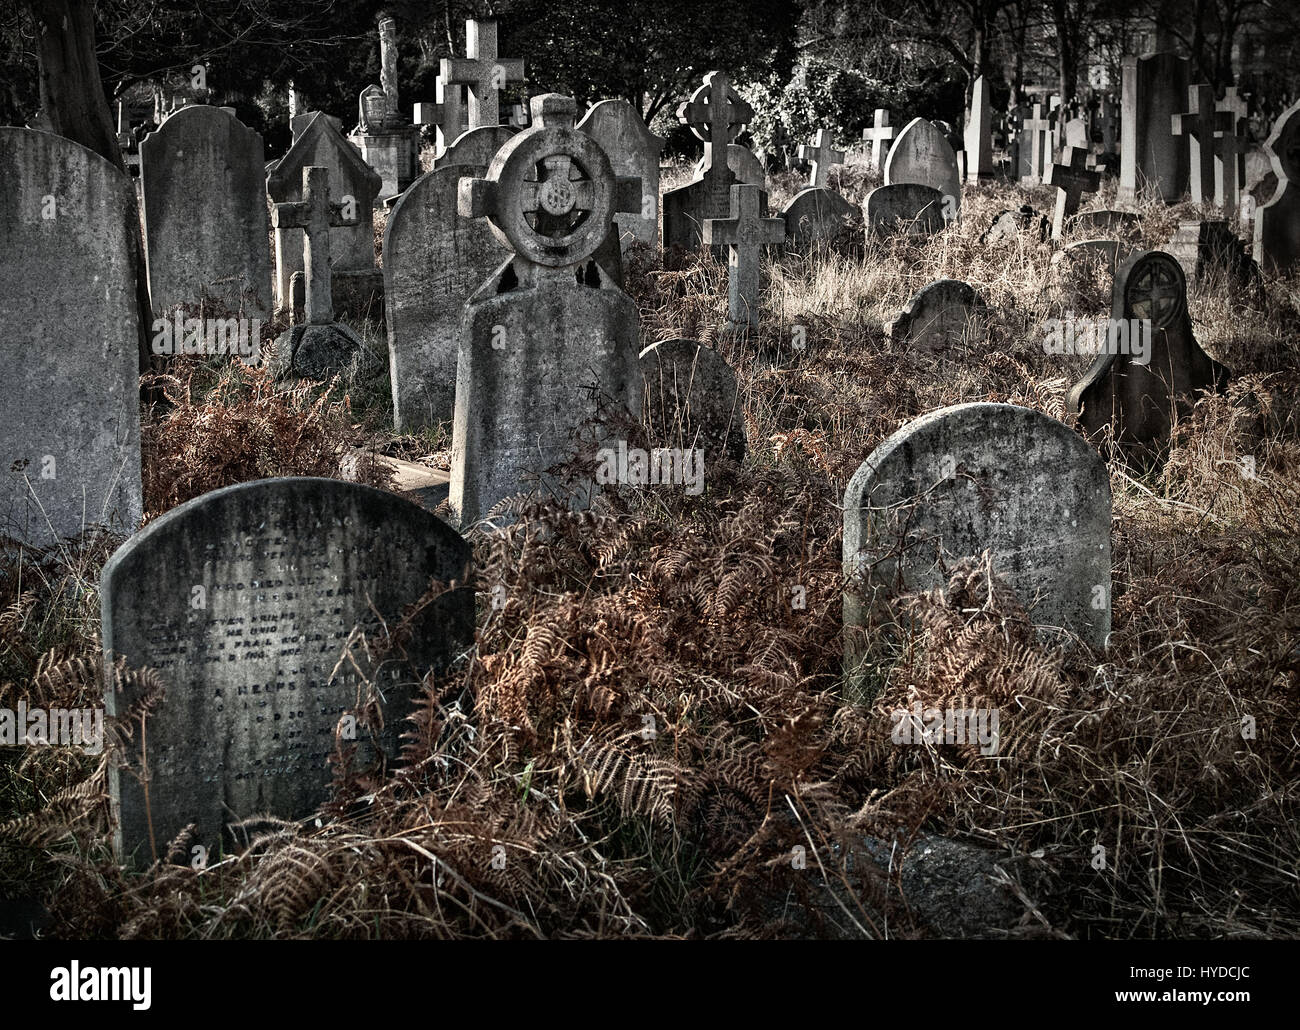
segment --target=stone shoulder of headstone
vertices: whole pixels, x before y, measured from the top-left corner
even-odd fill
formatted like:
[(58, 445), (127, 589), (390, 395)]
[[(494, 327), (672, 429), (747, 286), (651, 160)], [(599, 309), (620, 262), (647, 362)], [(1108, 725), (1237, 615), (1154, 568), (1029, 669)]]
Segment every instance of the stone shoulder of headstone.
[(60, 135), (17, 127), (0, 127), (0, 337), (4, 342), (7, 369), (0, 379), (0, 467), (6, 474), (0, 493), (0, 534), (37, 548), (53, 544), (99, 523), (115, 533), (131, 533), (141, 521), (142, 509), (135, 245), (127, 229), (135, 220), (134, 182), (97, 153)]
[(846, 691), (861, 700), (867, 685), (861, 663), (865, 647), (857, 628), (890, 623), (889, 604), (898, 593), (944, 586), (952, 561), (990, 551), (995, 570), (1008, 582), (1040, 631), (1065, 630), (1097, 648), (1104, 647), (1110, 631), (1110, 547), (1111, 495), (1107, 465), (1082, 437), (1060, 422), (1034, 410), (1008, 404), (977, 402), (942, 408), (907, 423), (872, 452), (849, 481), (844, 497), (843, 572), (851, 586), (844, 595)]
[[(264, 812), (288, 820), (309, 816), (329, 796), (329, 761), (342, 721), (364, 696), (364, 679), (375, 685), (383, 708), (383, 730), (373, 744), (355, 727), (360, 759), (397, 758), (404, 721), (424, 673), (450, 664), (473, 638), (474, 602), (470, 546), (434, 514), (389, 492), (333, 479), (296, 477), (259, 480), (211, 491), (160, 516), (118, 549), (104, 566), (100, 582), (105, 668), (122, 658), (129, 669), (154, 668), (167, 693), (148, 717), (146, 752), (131, 744), (129, 770), (113, 765), (109, 781), (118, 854), (125, 860), (148, 860), (151, 840), (159, 853), (190, 823), (198, 827), (197, 842), (214, 856), (230, 844), (228, 824)], [(375, 665), (366, 646), (347, 646), (357, 628), (379, 643), (403, 619), (411, 620), (402, 660)], [(105, 709), (109, 717), (121, 717), (143, 694), (140, 682), (105, 682)], [(436, 581), (458, 584), (419, 610), (412, 609)], [(148, 793), (133, 774), (147, 761)], [(339, 663), (347, 649), (357, 664)]]
[(885, 327), (890, 338), (933, 352), (948, 351), (965, 347), (982, 337), (987, 325), (988, 305), (981, 295), (969, 284), (961, 280), (941, 279), (927, 284), (912, 297), (897, 318)]
[[(756, 185), (766, 189), (766, 170), (753, 152), (743, 145), (730, 142), (727, 147), (727, 163), (729, 169), (735, 177), (737, 182)], [(704, 174), (704, 163), (702, 158), (694, 167), (691, 181), (702, 181)]]
[(946, 226), (944, 196), (937, 188), (918, 183), (900, 183), (874, 188), (868, 192), (862, 204), (867, 237), (890, 235), (901, 232), (911, 235), (927, 235), (942, 231)]
[(699, 448), (705, 452), (706, 465), (724, 455), (737, 462), (743, 460), (746, 448), (744, 418), (739, 398), (735, 373), (717, 350), (701, 345), (698, 341), (676, 338), (652, 344), (640, 352), (639, 359), (644, 382), (643, 419), (652, 443), (688, 449)]
[(323, 112), (315, 112), (306, 117), (310, 118), (287, 151), (267, 177), (267, 191), (274, 201), (282, 201), (301, 186), (303, 169), (309, 165), (321, 164), (317, 152), (324, 141), (336, 152), (339, 164), (344, 173), (343, 182), (365, 183), (371, 188), (368, 197), (356, 197), (358, 204), (368, 208), (379, 193), (382, 185), (382, 177), (363, 160), (359, 152), (342, 134), (335, 119)]
[(510, 126), (500, 125), (471, 128), (460, 134), (434, 161), (434, 169), (452, 166), (466, 166), (487, 168), (498, 151), (520, 131)]

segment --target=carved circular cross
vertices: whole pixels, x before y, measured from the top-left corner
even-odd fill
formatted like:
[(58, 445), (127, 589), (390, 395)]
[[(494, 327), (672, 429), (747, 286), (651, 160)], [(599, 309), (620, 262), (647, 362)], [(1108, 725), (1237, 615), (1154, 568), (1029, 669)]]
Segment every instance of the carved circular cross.
[(494, 235), (523, 258), (552, 268), (581, 263), (597, 250), (606, 236), (614, 213), (616, 180), (606, 152), (587, 134), (566, 126), (542, 125), (515, 135), (498, 151), (489, 168), (487, 178), (496, 182), (496, 197), (490, 218)]
[[(726, 119), (726, 137), (728, 142), (734, 141), (744, 127), (746, 118), (751, 116), (748, 105), (728, 82), (726, 92), (726, 101), (722, 112), (710, 111), (707, 120), (697, 118), (688, 120), (687, 124), (694, 136), (701, 141), (708, 142), (712, 139), (710, 128), (714, 120), (719, 118)], [(708, 82), (696, 89), (689, 100), (691, 105), (703, 105), (711, 108), (710, 95), (712, 88)]]
[(1173, 258), (1163, 253), (1153, 253), (1145, 256), (1129, 271), (1124, 288), (1124, 305), (1133, 317), (1150, 320), (1154, 329), (1167, 327), (1181, 317), (1185, 304), (1185, 279), (1181, 268)]

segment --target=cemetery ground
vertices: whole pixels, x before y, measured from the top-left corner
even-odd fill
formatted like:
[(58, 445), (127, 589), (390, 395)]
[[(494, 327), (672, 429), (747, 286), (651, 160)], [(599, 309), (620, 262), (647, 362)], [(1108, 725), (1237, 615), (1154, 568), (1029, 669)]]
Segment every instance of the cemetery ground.
[[(914, 598), (915, 632), (879, 651), (870, 706), (851, 705), (841, 694), (843, 491), (865, 456), (912, 417), (960, 401), (1008, 401), (1066, 421), (1065, 393), (1091, 360), (1044, 353), (1044, 320), (1109, 314), (1110, 273), (1062, 284), (1036, 231), (987, 247), (978, 240), (997, 212), (1027, 203), (1049, 213), (1054, 190), (990, 184), (966, 187), (961, 222), (931, 237), (892, 236), (863, 247), (860, 226), (847, 226), (835, 245), (765, 263), (760, 325), (745, 338), (725, 335), (727, 266), (704, 255), (628, 262), (625, 286), (640, 307), (643, 346), (678, 335), (718, 347), (739, 376), (748, 458), (713, 469), (701, 496), (670, 488), (609, 488), (587, 513), (528, 503), (507, 530), (473, 533), (477, 639), (453, 667), (427, 679), (398, 770), (365, 769), (354, 743), (337, 740), (332, 796), (317, 820), (250, 820), (245, 850), (190, 862), (192, 840), (159, 841), (159, 863), (134, 873), (114, 864), (107, 841), (106, 757), (53, 748), (0, 748), (0, 899), (46, 906), (45, 933), (61, 938), (970, 936), (1110, 938), (1274, 938), (1300, 935), (1300, 741), (1300, 537), (1300, 281), (1267, 277), (1262, 298), (1211, 276), (1190, 288), (1196, 339), (1236, 377), (1176, 426), (1168, 462), (1143, 476), (1112, 462), (1113, 637), (1107, 651), (1060, 650), (1034, 638), (1021, 605), (985, 560), (953, 568), (947, 588)], [(150, 519), (213, 488), (276, 475), (328, 476), (385, 485), (384, 455), (446, 467), (450, 427), (418, 437), (394, 435), (386, 344), (377, 326), (354, 324), (369, 350), (350, 372), (329, 385), (284, 387), (233, 359), (171, 358), (151, 382), (160, 401), (144, 417), (145, 508)], [(38, 557), (10, 557), (1, 598), (0, 704), (98, 705), (98, 573), (115, 542), (93, 537)], [(881, 331), (921, 286), (940, 277), (970, 281), (990, 306), (988, 336), (936, 353), (899, 344)], [(1001, 748), (987, 756), (975, 744), (892, 745), (890, 711), (922, 706), (1000, 709)], [(1133, 249), (1161, 249), (1191, 206), (1145, 203)], [(855, 205), (873, 181), (854, 163), (831, 173)], [(402, 648), (402, 625), (351, 646), (389, 654)], [(777, 211), (802, 183), (777, 176), (770, 205)]]

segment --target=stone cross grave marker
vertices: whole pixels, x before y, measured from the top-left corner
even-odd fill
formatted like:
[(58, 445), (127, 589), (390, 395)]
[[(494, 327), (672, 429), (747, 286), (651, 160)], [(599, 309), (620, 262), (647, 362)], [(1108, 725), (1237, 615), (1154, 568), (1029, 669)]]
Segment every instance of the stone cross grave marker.
[(383, 244), (386, 317), (395, 425), (401, 433), (415, 433), (453, 419), (461, 322), (465, 303), (500, 267), (512, 252), (495, 237), (486, 219), (463, 219), (458, 212), (459, 181), (465, 176), (483, 177), (496, 153), (515, 135), (508, 126), (472, 128), (445, 152), (435, 169), (422, 175), (398, 199), (387, 220)]
[(784, 218), (764, 218), (760, 211), (758, 186), (738, 184), (731, 187), (731, 217), (724, 219), (707, 219), (704, 224), (704, 243), (711, 245), (729, 245), (728, 290), (729, 325), (757, 329), (759, 319), (761, 254), (763, 246), (781, 243), (785, 239), (786, 227)]
[[(330, 230), (331, 266), (334, 271), (372, 270), (375, 266), (373, 206), (382, 186), (382, 179), (360, 156), (356, 148), (349, 143), (328, 115), (316, 111), (297, 136), (289, 150), (272, 168), (267, 178), (267, 193), (275, 205), (302, 200), (303, 170), (312, 166), (327, 167), (332, 188), (344, 203), (350, 201), (356, 217)], [(276, 306), (282, 311), (292, 311), (290, 281), (295, 272), (303, 271), (304, 240), (301, 228), (278, 228), (274, 230)]]
[(276, 229), (296, 228), (303, 230), (305, 277), (305, 325), (294, 326), (276, 339), (275, 368), (277, 377), (290, 375), (316, 378), (342, 368), (362, 343), (347, 326), (334, 321), (331, 282), (331, 228), (352, 224), (356, 219), (355, 206), (330, 200), (329, 169), (318, 165), (303, 168), (301, 200), (274, 205), (272, 221)]
[(638, 177), (642, 184), (642, 198), (639, 210), (615, 214), (615, 222), (620, 231), (620, 244), (624, 252), (635, 241), (654, 248), (658, 241), (658, 214), (660, 171), (659, 158), (665, 139), (650, 132), (637, 110), (625, 100), (604, 100), (591, 107), (576, 128), (592, 137), (606, 153), (616, 176)]
[(846, 155), (844, 151), (834, 149), (832, 141), (825, 129), (818, 129), (814, 142), (811, 146), (801, 144), (798, 149), (798, 156), (801, 161), (811, 162), (809, 185), (813, 187), (827, 187), (830, 166), (843, 163)]
[(453, 425), (450, 506), (465, 527), (482, 519), (504, 498), (531, 492), (561, 499), (577, 509), (587, 506), (596, 487), (594, 479), (579, 472), (568, 478), (550, 472), (574, 456), (576, 434), (595, 447), (612, 438), (611, 418), (639, 418), (642, 394), (638, 350), (639, 320), (635, 303), (589, 261), (606, 239), (616, 211), (640, 211), (643, 191), (639, 180), (615, 177), (608, 156), (591, 137), (575, 128), (576, 104), (571, 98), (548, 94), (531, 99), (532, 127), (512, 137), (495, 155), (486, 175), (461, 179), (458, 210), (466, 218), (487, 217), (498, 241), (515, 252), (465, 305), (461, 331)]
[(1028, 135), (1029, 172), (1027, 176), (1021, 179), (1024, 184), (1037, 184), (1041, 182), (1045, 171), (1046, 160), (1048, 152), (1047, 135), (1050, 129), (1050, 121), (1043, 115), (1043, 104), (1035, 103), (1032, 107), (1031, 116), (1023, 121), (1021, 130)]
[[(289, 820), (308, 817), (328, 797), (335, 740), (359, 743), (363, 761), (397, 760), (405, 720), (424, 673), (448, 665), (473, 639), (474, 613), (470, 547), (428, 510), (385, 491), (332, 479), (297, 477), (258, 480), (210, 492), (162, 515), (118, 549), (103, 569), (101, 595), (105, 665), (121, 657), (129, 668), (151, 667), (158, 672), (166, 693), (128, 753), (126, 768), (113, 767), (110, 782), (116, 851), (123, 860), (148, 865), (189, 823), (197, 825), (196, 843), (214, 860), (234, 844), (228, 825), (265, 812)], [(359, 706), (366, 701), (363, 673), (378, 690), (384, 730), (372, 738), (359, 725)], [(411, 619), (404, 659), (395, 654), (376, 665), (372, 651), (403, 618)], [(108, 683), (104, 701), (109, 716), (126, 714), (140, 690), (132, 684), (120, 692)], [(436, 581), (457, 585), (420, 609), (413, 607)]]
[(445, 58), (441, 60), (440, 76), (446, 85), (462, 85), (468, 88), (468, 115), (470, 127), (493, 126), (500, 123), (499, 104), (499, 91), (512, 83), (523, 83), (525, 79), (524, 63), (522, 59), (498, 57), (497, 22), (493, 20), (478, 21), (470, 18), (466, 23), (467, 58)]
[(1115, 275), (1111, 316), (1112, 336), (1080, 381), (1067, 395), (1067, 409), (1078, 416), (1080, 425), (1090, 436), (1112, 435), (1121, 457), (1133, 467), (1150, 467), (1158, 462), (1168, 447), (1172, 423), (1177, 413), (1186, 414), (1195, 391), (1218, 389), (1231, 373), (1204, 353), (1195, 340), (1188, 312), (1185, 273), (1173, 257), (1160, 251), (1144, 251), (1132, 254)]
[(1053, 221), (1052, 236), (1059, 241), (1063, 236), (1066, 220), (1077, 212), (1083, 194), (1097, 192), (1100, 187), (1100, 173), (1085, 169), (1087, 151), (1081, 148), (1065, 147), (1062, 154), (1062, 163), (1049, 166), (1045, 180), (1046, 184), (1057, 187), (1058, 191)]
[(900, 594), (945, 586), (956, 561), (990, 551), (994, 570), (1007, 580), (1041, 634), (1057, 637), (1062, 629), (1098, 649), (1105, 647), (1111, 624), (1110, 489), (1106, 463), (1075, 431), (1038, 411), (1003, 403), (965, 403), (932, 411), (903, 426), (870, 454), (849, 482), (844, 498), (843, 571), (849, 586), (844, 595), (846, 696), (859, 703), (870, 702), (864, 666), (873, 632), (906, 620), (893, 603)]
[(888, 151), (890, 141), (895, 137), (895, 128), (889, 125), (889, 110), (877, 108), (874, 112), (874, 124), (864, 129), (861, 138), (868, 143), (871, 149), (870, 164), (871, 168), (878, 171), (882, 168), (884, 162), (883, 157)]
[(964, 147), (967, 154), (967, 181), (976, 182), (993, 177), (990, 95), (986, 79), (982, 74), (975, 81), (972, 87), (971, 104), (964, 129)]
[(1209, 83), (1188, 86), (1188, 111), (1170, 116), (1173, 136), (1189, 138), (1189, 183), (1193, 204), (1208, 204), (1214, 196), (1214, 141), (1216, 125), (1214, 91)]
[(0, 129), (0, 298), (0, 333), (7, 372), (0, 379), (0, 534), (32, 547), (47, 547), (97, 524), (123, 535), (134, 531), (142, 515), (135, 246), (128, 234), (134, 223), (135, 202), (132, 180), (85, 147), (56, 134), (16, 127)]
[(435, 103), (421, 102), (414, 105), (414, 124), (421, 126), (435, 126), (435, 157), (441, 155), (466, 128), (463, 92), (465, 88), (459, 85), (448, 86), (440, 74), (435, 81)]
[[(730, 188), (738, 180), (728, 161), (728, 143), (737, 137), (753, 114), (753, 110), (731, 86), (728, 77), (719, 70), (706, 75), (703, 83), (693, 94), (690, 100), (679, 105), (677, 115), (704, 144), (704, 156), (699, 176), (687, 185), (668, 191), (663, 198), (663, 245), (665, 250), (675, 246), (691, 251), (701, 244), (703, 221), (712, 218), (727, 218), (730, 211)], [(762, 214), (766, 213), (766, 193), (762, 197)]]
[(1279, 115), (1265, 144), (1278, 185), (1271, 200), (1255, 210), (1254, 258), (1262, 269), (1282, 274), (1300, 265), (1300, 101)]
[(1239, 118), (1234, 111), (1224, 110), (1216, 113), (1213, 133), (1215, 149), (1219, 156), (1219, 176), (1215, 183), (1220, 195), (1215, 198), (1222, 208), (1224, 216), (1230, 227), (1236, 227), (1239, 196), (1242, 183), (1239, 177), (1244, 152), (1248, 149), (1244, 119)]
[(1152, 184), (1165, 203), (1176, 203), (1188, 188), (1189, 154), (1172, 133), (1173, 115), (1178, 113), (1188, 95), (1190, 61), (1171, 53), (1157, 53), (1141, 57), (1126, 56), (1122, 63), (1121, 163), (1118, 198), (1121, 203), (1134, 203), (1142, 184)]
[(202, 104), (183, 108), (170, 116), (141, 143), (141, 179), (150, 295), (155, 316), (169, 313), (179, 306), (194, 315), (201, 306), (206, 317), (241, 317), (269, 320), (272, 298), (265, 189), (265, 165), (262, 136), (223, 110)]
[[(1244, 138), (1248, 115), (1248, 106), (1246, 100), (1239, 95), (1238, 86), (1225, 87), (1225, 97), (1216, 104), (1216, 113), (1233, 112), (1238, 120), (1232, 124), (1240, 127), (1240, 133)], [(1224, 170), (1220, 145), (1216, 140), (1214, 151), (1215, 182), (1214, 201), (1221, 208), (1225, 207)], [(1248, 147), (1243, 146), (1238, 153), (1239, 165), (1234, 175), (1238, 190), (1246, 186), (1245, 167), (1245, 155)], [(1217, 121), (1213, 128), (1219, 130), (1227, 127), (1227, 121)]]

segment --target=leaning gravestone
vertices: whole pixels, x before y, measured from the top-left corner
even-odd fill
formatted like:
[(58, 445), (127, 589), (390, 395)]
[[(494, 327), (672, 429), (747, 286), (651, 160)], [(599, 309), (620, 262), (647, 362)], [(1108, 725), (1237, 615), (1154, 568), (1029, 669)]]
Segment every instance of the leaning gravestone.
[(1034, 410), (1002, 403), (967, 403), (937, 410), (910, 422), (879, 446), (851, 478), (844, 499), (843, 561), (845, 578), (851, 585), (844, 595), (846, 693), (861, 703), (869, 700), (862, 662), (868, 646), (864, 629), (896, 621), (888, 607), (897, 595), (945, 585), (954, 560), (991, 551), (994, 570), (1006, 578), (1037, 627), (1068, 630), (1096, 648), (1103, 647), (1110, 632), (1111, 586), (1110, 541), (1111, 497), (1106, 463), (1082, 438), (1061, 423)]
[(590, 136), (606, 151), (615, 175), (640, 178), (642, 185), (642, 203), (638, 211), (615, 214), (615, 222), (620, 231), (620, 245), (624, 252), (636, 241), (650, 247), (657, 247), (660, 168), (659, 155), (665, 139), (650, 132), (637, 110), (625, 100), (604, 100), (594, 105), (576, 127)]
[(22, 128), (0, 126), (0, 298), (0, 342), (7, 370), (0, 378), (0, 466), (6, 477), (0, 500), (0, 534), (35, 547), (48, 546), (97, 524), (127, 535), (138, 525), (142, 512), (135, 251), (128, 235), (136, 222), (132, 180), (88, 149), (61, 136)]
[[(460, 328), (465, 301), (494, 274), (511, 252), (497, 240), (486, 221), (460, 218), (457, 209), (460, 178), (483, 176), (493, 156), (515, 133), (508, 126), (473, 128), (444, 153), (444, 163), (419, 177), (401, 196), (388, 218), (383, 244), (388, 343), (395, 424), (399, 432), (412, 433), (453, 418)], [(464, 163), (475, 157), (482, 158), (482, 164)]]
[(1112, 296), (1111, 326), (1118, 339), (1101, 352), (1080, 381), (1068, 392), (1067, 407), (1090, 436), (1113, 439), (1120, 456), (1135, 468), (1155, 465), (1167, 450), (1175, 417), (1188, 415), (1195, 392), (1222, 388), (1231, 373), (1205, 353), (1195, 341), (1187, 305), (1185, 275), (1175, 258), (1154, 250), (1133, 254), (1116, 273)]
[[(308, 816), (328, 797), (336, 730), (344, 742), (364, 736), (348, 728), (368, 692), (360, 674), (369, 677), (383, 705), (383, 730), (374, 744), (390, 761), (396, 758), (405, 717), (425, 672), (447, 665), (473, 638), (474, 612), (469, 546), (427, 510), (384, 491), (326, 478), (274, 478), (218, 489), (167, 512), (122, 546), (104, 567), (101, 586), (105, 666), (121, 657), (128, 667), (156, 669), (167, 693), (134, 740), (144, 745), (128, 753), (128, 767), (110, 773), (116, 847), (123, 860), (146, 864), (191, 822), (199, 829), (194, 841), (214, 857), (233, 843), (225, 827), (262, 812), (290, 820)], [(376, 668), (368, 657), (407, 616), (412, 617), (403, 660), (389, 659)], [(139, 686), (116, 690), (109, 684), (104, 701), (109, 716), (125, 714), (139, 695)], [(459, 584), (416, 613), (411, 608), (436, 581)], [(358, 628), (368, 639), (353, 641)]]
[(1300, 101), (1279, 116), (1265, 145), (1277, 178), (1277, 188), (1270, 201), (1256, 209), (1254, 251), (1255, 260), (1262, 268), (1282, 275), (1300, 264)]
[(868, 238), (898, 234), (915, 235), (929, 235), (941, 231), (947, 224), (947, 207), (944, 196), (936, 188), (916, 183), (902, 183), (875, 188), (868, 193), (863, 204), (866, 234)]
[[(373, 206), (383, 184), (380, 175), (371, 168), (337, 128), (337, 120), (317, 111), (296, 136), (290, 149), (273, 167), (267, 178), (266, 189), (273, 203), (290, 203), (302, 200), (303, 169), (311, 166), (328, 168), (331, 195), (354, 210), (351, 222), (329, 229), (333, 275), (346, 271), (373, 270), (375, 265)], [(275, 290), (277, 307), (284, 312), (291, 307), (291, 280), (294, 272), (303, 271), (303, 230), (299, 228), (277, 228), (274, 235), (275, 255)]]
[(738, 397), (735, 373), (717, 350), (703, 346), (694, 340), (672, 339), (651, 345), (642, 351), (639, 358), (644, 386), (643, 419), (653, 445), (704, 450), (706, 466), (724, 455), (737, 462), (745, 457), (744, 417)]
[(272, 299), (262, 136), (222, 109), (197, 104), (174, 113), (141, 143), (141, 175), (150, 298), (157, 316), (182, 306), (191, 314), (201, 307), (206, 317), (237, 317), (269, 319)]
[(922, 118), (915, 118), (901, 132), (891, 147), (884, 169), (885, 185), (908, 183), (922, 184), (936, 188), (945, 199), (951, 197), (950, 207), (954, 214), (960, 211), (961, 197), (961, 182), (954, 150), (943, 132), (933, 124)]
[(988, 314), (985, 300), (968, 284), (959, 280), (944, 279), (933, 282), (924, 287), (910, 300), (897, 319), (885, 328), (889, 337), (914, 349), (937, 353), (965, 352), (974, 343), (982, 339), (986, 331)]
[(575, 454), (574, 438), (580, 433), (598, 448), (612, 437), (609, 420), (625, 417), (635, 422), (641, 411), (641, 378), (636, 346), (640, 324), (635, 303), (595, 268), (582, 268), (607, 238), (614, 213), (641, 208), (642, 188), (638, 180), (615, 177), (606, 154), (590, 136), (575, 129), (576, 103), (570, 98), (548, 94), (531, 99), (532, 127), (516, 135), (497, 152), (485, 176), (461, 178), (459, 212), (466, 218), (486, 217), (496, 238), (517, 255), (500, 266), (465, 305), (460, 336), (453, 427), (450, 507), (465, 527), (479, 521), (502, 499), (530, 491), (563, 499), (576, 508), (586, 507), (595, 488), (594, 476), (566, 480), (549, 472)]
[(1189, 187), (1189, 156), (1185, 143), (1173, 133), (1173, 117), (1182, 112), (1188, 95), (1190, 61), (1171, 53), (1156, 53), (1144, 57), (1126, 56), (1122, 63), (1121, 159), (1118, 198), (1121, 203), (1134, 203), (1142, 186), (1149, 183), (1166, 203), (1176, 203)]

